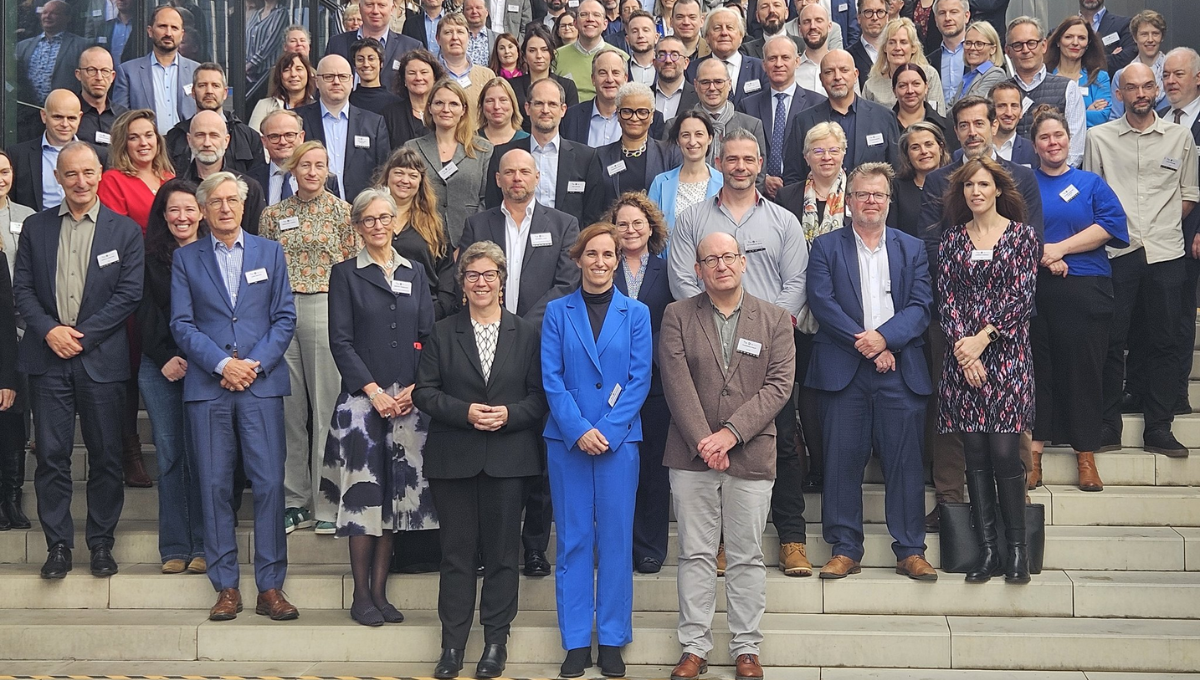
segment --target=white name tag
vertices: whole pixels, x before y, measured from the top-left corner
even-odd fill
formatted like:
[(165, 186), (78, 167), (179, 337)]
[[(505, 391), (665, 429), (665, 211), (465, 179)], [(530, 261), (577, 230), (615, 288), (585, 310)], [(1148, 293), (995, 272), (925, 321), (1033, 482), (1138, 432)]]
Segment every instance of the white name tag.
[(1072, 183), (1059, 194), (1063, 201), (1069, 203), (1074, 198), (1079, 195), (1079, 191)]
[(456, 78), (456, 82), (462, 87), (467, 88), (471, 87), (472, 84), (469, 75), (464, 75)]
[(619, 396), (622, 391), (622, 387), (620, 384), (616, 384), (611, 392), (607, 402), (610, 407), (614, 406)]
[(507, 7), (507, 11), (512, 12), (519, 12), (521, 8), (517, 5), (508, 5)]
[(281, 231), (286, 231), (300, 227), (298, 217), (293, 216), (281, 219), (279, 225)]
[(119, 256), (117, 250), (112, 250), (101, 254), (97, 256), (98, 265), (102, 268), (115, 263), (119, 261)]
[(458, 169), (456, 163), (450, 161), (445, 164), (438, 172), (439, 177), (446, 180), (456, 173)]
[(567, 188), (567, 193), (584, 193), (586, 186), (586, 181), (568, 181)]
[(607, 172), (610, 177), (626, 170), (626, 166), (625, 161), (621, 160), (607, 166)]
[(18, 235), (22, 232), (23, 222), (13, 221), (10, 224), (10, 234)]
[(94, 17), (99, 17), (103, 15), (103, 10), (100, 9), (96, 9), (92, 11), (91, 15)]
[(756, 357), (760, 355), (762, 348), (762, 343), (753, 341), (743, 338), (739, 338), (736, 348), (737, 352), (751, 356)]
[(580, 0), (568, 0), (568, 6), (572, 8), (576, 8), (580, 5)]
[(545, 232), (541, 232), (537, 233), (531, 233), (530, 236), (531, 245), (536, 248), (539, 247), (546, 247), (552, 245), (552, 234)]
[(993, 250), (991, 249), (983, 250), (975, 249), (971, 251), (971, 262), (982, 261), (993, 261)]
[(188, 83), (183, 86), (183, 91), (186, 96), (191, 96), (192, 92), (193, 85), (190, 83)]
[(401, 65), (399, 60), (393, 60), (392, 69), (395, 71), (399, 71)]
[(884, 137), (882, 133), (876, 133), (867, 135), (866, 139), (868, 146), (876, 146), (884, 144)]
[(265, 268), (260, 268), (246, 272), (245, 277), (248, 283), (252, 284), (268, 280), (268, 275)]
[(401, 295), (411, 295), (412, 283), (408, 281), (392, 280), (391, 285), (391, 289), (394, 294)]
[(744, 83), (743, 89), (744, 93), (751, 93), (755, 92), (760, 91), (762, 86), (760, 80), (750, 80)]
[(1165, 157), (1162, 162), (1161, 167), (1169, 169), (1178, 171), (1180, 167), (1180, 162), (1178, 159), (1170, 157)]
[(103, 45), (103, 44), (107, 44), (108, 41), (106, 36), (98, 36), (97, 39), (97, 43)]
[(1028, 97), (1023, 97), (1022, 104), (1022, 117), (1033, 105), (1033, 100)]
[(1107, 35), (1102, 38), (1102, 42), (1105, 47), (1109, 46), (1120, 41), (1120, 36), (1116, 31)]
[(837, 11), (840, 12), (844, 12), (848, 10), (848, 4), (844, 3), (838, 5), (838, 7)]
[(370, 148), (370, 137), (366, 136), (358, 135), (354, 135), (354, 144), (355, 148), (359, 148), (364, 149)]
[(892, 291), (892, 285), (890, 279), (889, 279), (884, 282), (884, 292), (890, 294)]
[(97, 131), (95, 134), (95, 142), (99, 144), (103, 144), (108, 145), (111, 141), (111, 135), (108, 133)]
[(756, 252), (766, 249), (765, 248), (763, 241), (755, 239), (747, 239), (745, 242), (745, 249), (747, 253)]

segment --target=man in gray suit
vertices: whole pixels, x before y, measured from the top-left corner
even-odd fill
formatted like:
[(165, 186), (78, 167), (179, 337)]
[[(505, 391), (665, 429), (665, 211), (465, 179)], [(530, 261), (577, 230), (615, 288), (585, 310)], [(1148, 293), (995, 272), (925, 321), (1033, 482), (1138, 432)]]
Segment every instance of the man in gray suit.
[(199, 63), (178, 54), (184, 31), (183, 17), (178, 10), (167, 4), (154, 9), (147, 32), (153, 47), (147, 56), (122, 63), (118, 69), (112, 95), (113, 103), (129, 109), (151, 109), (155, 111), (158, 132), (164, 135), (182, 120), (191, 118), (197, 112), (196, 101), (191, 97), (194, 72)]

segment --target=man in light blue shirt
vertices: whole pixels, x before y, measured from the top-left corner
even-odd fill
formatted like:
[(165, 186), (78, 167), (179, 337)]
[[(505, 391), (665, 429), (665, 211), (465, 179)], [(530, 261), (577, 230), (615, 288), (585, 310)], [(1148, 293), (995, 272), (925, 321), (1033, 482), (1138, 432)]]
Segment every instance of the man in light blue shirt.
[(339, 55), (331, 54), (320, 59), (317, 70), (317, 84), (322, 125), (329, 158), (329, 171), (337, 175), (341, 196), (346, 195), (343, 181), (349, 123), (347, 107), (353, 73), (347, 60)]
[(967, 0), (937, 0), (933, 7), (937, 26), (943, 37), (943, 41), (939, 47), (940, 58), (938, 59), (944, 97), (947, 107), (951, 106), (961, 89), (965, 70), (963, 43), (967, 26), (971, 17)]
[(62, 203), (64, 196), (63, 188), (56, 180), (54, 172), (57, 166), (59, 153), (65, 145), (76, 138), (82, 114), (80, 101), (76, 95), (68, 90), (60, 89), (51, 91), (46, 100), (44, 109), (40, 114), (46, 129), (41, 141), (41, 155), (42, 175), (41, 186), (43, 209), (55, 207)]
[(589, 124), (588, 145), (595, 148), (617, 141), (622, 137), (616, 110), (616, 96), (619, 88), (627, 82), (628, 72), (624, 60), (618, 52), (605, 50), (593, 58), (591, 80), (596, 92)]

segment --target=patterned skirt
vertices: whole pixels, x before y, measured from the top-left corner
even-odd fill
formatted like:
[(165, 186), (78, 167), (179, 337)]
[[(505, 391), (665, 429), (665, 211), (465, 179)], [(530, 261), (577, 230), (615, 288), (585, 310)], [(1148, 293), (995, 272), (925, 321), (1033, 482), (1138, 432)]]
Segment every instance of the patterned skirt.
[[(334, 412), (324, 455), (320, 492), (338, 507), (336, 536), (379, 535), (386, 531), (407, 531), (439, 528), (429, 483), (423, 476), (423, 451), (428, 431), (429, 417), (414, 408), (408, 415), (389, 419), (381, 417), (363, 393), (350, 394), (344, 392), (339, 396)], [(393, 397), (400, 391), (400, 385), (393, 385), (385, 390)]]

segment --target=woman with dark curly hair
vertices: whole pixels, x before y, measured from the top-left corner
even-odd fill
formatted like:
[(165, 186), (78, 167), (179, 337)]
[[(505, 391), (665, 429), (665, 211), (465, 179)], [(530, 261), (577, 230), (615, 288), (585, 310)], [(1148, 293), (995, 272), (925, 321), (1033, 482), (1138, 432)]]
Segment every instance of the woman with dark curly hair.
[(381, 112), (388, 130), (391, 149), (399, 148), (408, 141), (423, 136), (429, 132), (424, 123), (425, 113), (433, 85), (445, 76), (445, 70), (435, 56), (426, 49), (417, 49), (406, 53), (400, 60), (399, 75), (393, 82), (393, 91), (402, 101), (388, 106)]

